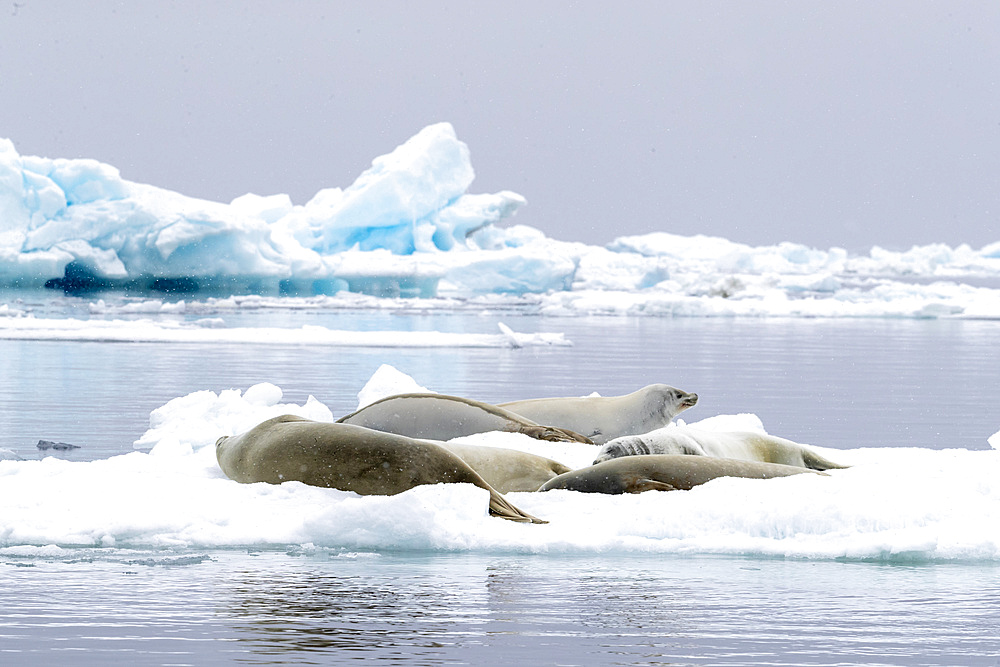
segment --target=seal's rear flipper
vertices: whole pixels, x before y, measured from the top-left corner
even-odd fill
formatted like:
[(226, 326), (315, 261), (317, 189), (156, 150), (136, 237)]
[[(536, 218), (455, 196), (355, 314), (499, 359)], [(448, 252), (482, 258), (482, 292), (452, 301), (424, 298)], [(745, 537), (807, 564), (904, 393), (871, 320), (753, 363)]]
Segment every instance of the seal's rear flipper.
[(525, 427), (520, 431), (535, 439), (552, 442), (576, 442), (588, 444), (595, 444), (591, 439), (568, 429), (540, 425), (536, 427)]
[(845, 469), (851, 467), (834, 463), (808, 448), (803, 448), (802, 456), (805, 467), (814, 470)]
[(596, 444), (592, 439), (569, 429), (559, 428), (558, 430), (570, 438), (569, 441), (587, 444)]
[(560, 428), (553, 426), (525, 426), (520, 432), (530, 436), (536, 440), (544, 440), (548, 442), (581, 442), (588, 445), (594, 444), (594, 441), (587, 437), (567, 428)]
[(667, 483), (658, 481), (645, 477), (640, 477), (629, 484), (626, 490), (629, 493), (641, 493), (647, 491), (673, 491), (678, 489)]
[(489, 511), (490, 515), (518, 522), (544, 524), (549, 522), (533, 516), (517, 508), (506, 500), (503, 496), (493, 490), (490, 496)]

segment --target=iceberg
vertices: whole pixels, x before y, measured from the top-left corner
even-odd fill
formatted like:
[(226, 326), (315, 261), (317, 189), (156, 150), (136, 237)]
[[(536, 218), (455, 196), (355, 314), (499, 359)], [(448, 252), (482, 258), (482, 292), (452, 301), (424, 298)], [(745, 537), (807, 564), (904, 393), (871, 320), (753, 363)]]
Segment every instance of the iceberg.
[[(295, 206), (287, 195), (262, 196), (248, 193), (227, 204), (192, 198), (153, 186), (125, 181), (116, 168), (90, 159), (51, 159), (19, 155), (9, 139), (0, 140), (0, 284), (30, 287), (46, 283), (72, 291), (116, 289), (162, 292), (334, 293), (343, 290), (419, 295), (431, 295), (448, 266), (432, 260), (437, 253), (478, 249), (474, 233), (514, 214), (526, 201), (517, 193), (468, 194), (474, 175), (467, 146), (458, 140), (449, 123), (430, 125), (388, 154), (379, 157), (350, 187), (320, 190), (307, 204)], [(503, 246), (504, 240), (493, 234), (488, 243)], [(431, 261), (423, 262), (413, 258), (416, 253)], [(411, 257), (410, 261), (394, 261), (394, 257)]]
[(789, 242), (761, 247), (703, 235), (684, 236), (662, 231), (618, 238), (603, 247), (550, 238), (537, 228), (508, 222), (527, 201), (516, 192), (470, 193), (474, 175), (469, 150), (447, 122), (427, 126), (388, 154), (382, 155), (348, 187), (323, 188), (304, 204), (295, 204), (287, 194), (244, 194), (228, 203), (208, 201), (123, 179), (115, 167), (89, 159), (54, 159), (20, 155), (10, 140), (0, 138), (0, 288), (58, 288), (69, 294), (113, 293), (131, 298), (225, 299), (254, 296), (279, 300), (327, 298), (329, 307), (358, 306), (358, 296), (372, 297), (362, 307), (391, 308), (408, 299), (420, 300), (419, 308), (514, 307), (545, 315), (972, 318), (1000, 320), (1000, 241), (979, 249), (933, 244), (902, 251), (874, 247), (864, 254), (852, 254), (842, 248), (819, 249)]

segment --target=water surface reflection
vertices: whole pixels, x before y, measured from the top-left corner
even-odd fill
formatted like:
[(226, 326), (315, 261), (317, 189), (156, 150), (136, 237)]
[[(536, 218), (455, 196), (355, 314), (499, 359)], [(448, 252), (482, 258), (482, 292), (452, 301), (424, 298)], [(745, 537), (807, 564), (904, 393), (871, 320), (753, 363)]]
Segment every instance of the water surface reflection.
[[(1000, 596), (1000, 568), (976, 566), (882, 566), (874, 564), (741, 559), (625, 556), (610, 558), (384, 554), (359, 558), (295, 559), (292, 567), (245, 569), (237, 573), (220, 614), (229, 617), (243, 652), (241, 660), (252, 664), (345, 661), (375, 658), (395, 664), (594, 664), (623, 665), (693, 664), (835, 664), (861, 657), (876, 664), (910, 664), (919, 655), (922, 664), (949, 664), (950, 656), (963, 655), (963, 664), (987, 664), (999, 648), (1000, 612), (993, 611)], [(968, 578), (973, 572), (980, 580), (974, 585)]]

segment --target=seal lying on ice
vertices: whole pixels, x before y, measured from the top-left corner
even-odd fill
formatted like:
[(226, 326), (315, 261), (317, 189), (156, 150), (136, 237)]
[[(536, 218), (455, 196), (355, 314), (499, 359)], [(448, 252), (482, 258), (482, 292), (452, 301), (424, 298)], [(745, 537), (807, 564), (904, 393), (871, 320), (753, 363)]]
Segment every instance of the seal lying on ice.
[(672, 426), (652, 431), (646, 434), (621, 437), (606, 443), (598, 453), (594, 463), (625, 456), (651, 454), (686, 454), (790, 465), (817, 470), (824, 470), (847, 467), (830, 461), (806, 446), (783, 438), (752, 432), (719, 432), (699, 429), (688, 426)]
[(566, 429), (544, 425), (494, 405), (460, 397), (429, 393), (410, 393), (386, 397), (339, 419), (338, 423), (351, 424), (414, 438), (445, 440), (484, 432), (499, 431), (522, 433), (539, 440), (593, 443), (589, 439)]
[(507, 448), (445, 442), (440, 444), (459, 456), (494, 488), (501, 493), (537, 491), (541, 485), (559, 474), (569, 472), (572, 468), (549, 458)]
[(333, 488), (365, 495), (394, 495), (423, 484), (452, 483), (470, 483), (490, 491), (489, 512), (493, 515), (519, 522), (545, 523), (512, 505), (456, 454), (436, 444), (352, 425), (317, 422), (290, 415), (284, 415), (264, 421), (241, 435), (220, 437), (216, 443), (216, 456), (221, 469), (229, 478), (242, 483), (299, 481), (314, 486)]
[(618, 437), (643, 433), (665, 426), (678, 414), (697, 403), (698, 396), (664, 384), (651, 384), (627, 395), (608, 397), (593, 396), (572, 398), (540, 398), (501, 403), (500, 407), (537, 422), (571, 430), (590, 438), (596, 444), (603, 444)]
[(812, 473), (804, 468), (776, 464), (684, 455), (668, 455), (659, 454), (628, 456), (609, 460), (563, 474), (553, 478), (540, 487), (539, 491), (563, 489), (589, 493), (617, 494), (630, 493), (639, 493), (652, 490), (669, 491), (674, 490), (686, 490), (720, 477), (769, 478)]

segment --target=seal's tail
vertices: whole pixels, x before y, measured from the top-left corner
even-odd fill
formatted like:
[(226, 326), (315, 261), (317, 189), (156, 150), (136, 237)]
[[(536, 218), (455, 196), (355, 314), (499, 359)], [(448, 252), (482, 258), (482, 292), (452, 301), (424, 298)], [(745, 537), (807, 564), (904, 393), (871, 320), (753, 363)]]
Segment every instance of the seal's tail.
[(541, 524), (549, 523), (548, 522), (533, 516), (521, 510), (513, 505), (508, 501), (499, 493), (494, 490), (490, 492), (489, 511), (490, 515), (518, 522)]

